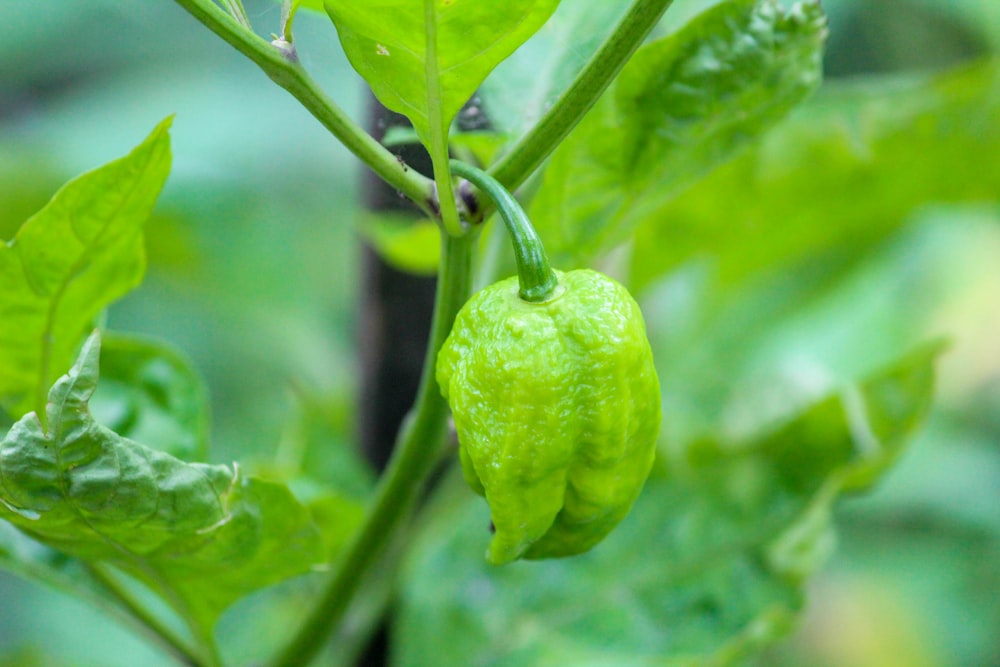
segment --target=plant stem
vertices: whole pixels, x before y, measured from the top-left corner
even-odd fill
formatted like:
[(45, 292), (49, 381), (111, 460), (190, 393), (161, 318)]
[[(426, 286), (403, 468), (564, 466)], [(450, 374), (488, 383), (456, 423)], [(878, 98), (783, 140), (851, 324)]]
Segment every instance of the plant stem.
[(214, 664), (199, 655), (188, 643), (148, 610), (124, 587), (100, 565), (92, 563), (87, 565), (88, 571), (95, 580), (124, 607), (131, 617), (141, 625), (155, 641), (163, 645), (183, 664), (193, 667), (200, 667)]
[(438, 459), (446, 430), (447, 406), (439, 391), (435, 377), (437, 353), (449, 333), (456, 314), (467, 298), (471, 281), (471, 260), (477, 234), (454, 237), (442, 231), (442, 263), (437, 285), (434, 316), (420, 384), (415, 404), (401, 430), (393, 456), (381, 480), (365, 521), (338, 560), (328, 583), (296, 634), (280, 654), (270, 663), (271, 667), (305, 667), (322, 647), (325, 640), (342, 620), (351, 599), (371, 567), (410, 511), (427, 476)]
[(457, 160), (451, 160), (452, 170), (489, 195), (506, 226), (513, 245), (519, 280), (519, 295), (522, 300), (535, 303), (542, 302), (551, 297), (558, 284), (541, 241), (523, 209), (511, 193), (502, 186), (498, 181), (482, 170)]
[(242, 4), (241, 0), (223, 0), (223, 3), (227, 8), (230, 15), (246, 28), (252, 30), (252, 26)]
[(662, 16), (674, 0), (635, 0), (610, 35), (588, 61), (572, 83), (532, 129), (519, 140), (512, 149), (490, 168), (489, 173), (509, 190), (514, 190), (526, 180), (556, 148), (592, 107)]
[(210, 0), (174, 0), (182, 7), (212, 31), (255, 63), (274, 81), (291, 94), (347, 148), (387, 182), (429, 214), (438, 207), (432, 203), (435, 197), (432, 181), (402, 163), (395, 155), (380, 144), (352, 120), (325, 93), (298, 62), (293, 51), (273, 45), (239, 24)]

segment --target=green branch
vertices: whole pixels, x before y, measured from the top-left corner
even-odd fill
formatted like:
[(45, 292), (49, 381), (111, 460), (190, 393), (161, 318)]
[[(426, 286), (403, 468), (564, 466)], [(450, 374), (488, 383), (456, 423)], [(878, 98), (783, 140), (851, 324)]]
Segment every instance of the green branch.
[[(92, 563), (87, 565), (87, 569), (95, 581), (99, 583), (128, 613), (130, 618), (154, 641), (162, 645), (183, 664), (193, 667), (201, 667), (214, 664), (212, 655), (203, 657), (182, 638), (149, 611), (109, 573), (100, 564)], [(205, 653), (214, 653), (212, 650)]]
[(268, 42), (243, 26), (210, 0), (174, 0), (182, 7), (212, 31), (255, 63), (276, 83), (290, 93), (346, 147), (389, 184), (430, 214), (437, 208), (431, 180), (412, 170), (353, 121), (330, 99), (299, 63), (292, 44), (284, 41), (273, 44)]
[(572, 83), (532, 129), (519, 140), (511, 150), (489, 169), (489, 173), (509, 190), (514, 190), (526, 180), (556, 148), (593, 106), (660, 19), (673, 0), (635, 0), (610, 35), (588, 61)]
[(336, 562), (330, 579), (296, 634), (282, 652), (270, 663), (271, 667), (303, 667), (311, 661), (343, 619), (351, 599), (387, 544), (407, 517), (427, 476), (439, 459), (446, 430), (448, 409), (435, 380), (436, 354), (449, 333), (456, 314), (467, 298), (471, 281), (471, 261), (477, 235), (471, 234), (456, 238), (442, 231), (442, 262), (438, 280), (432, 327), (416, 402), (398, 436), (392, 459), (380, 482), (364, 523)]

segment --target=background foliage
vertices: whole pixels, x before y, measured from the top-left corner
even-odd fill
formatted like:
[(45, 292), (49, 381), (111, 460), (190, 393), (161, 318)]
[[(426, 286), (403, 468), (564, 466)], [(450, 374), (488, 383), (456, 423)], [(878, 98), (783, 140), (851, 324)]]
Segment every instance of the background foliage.
[[(1000, 66), (988, 56), (1000, 47), (1000, 7), (991, 0), (826, 0), (831, 23), (824, 88), (753, 146), (669, 200), (648, 203), (634, 243), (593, 258), (628, 280), (644, 305), (665, 390), (665, 450), (698, 452), (684, 483), (713, 494), (687, 493), (654, 479), (646, 496), (687, 516), (727, 517), (697, 548), (737, 542), (745, 546), (692, 589), (674, 569), (629, 563), (627, 585), (619, 581), (628, 540), (650, 534), (675, 557), (700, 559), (643, 504), (607, 549), (579, 561), (583, 576), (563, 581), (546, 569), (537, 607), (572, 610), (519, 616), (507, 654), (490, 654), (519, 603), (481, 574), (483, 507), (460, 502), (423, 528), (407, 571), (396, 661), (417, 666), (444, 650), (513, 664), (600, 660), (608, 639), (626, 634), (636, 645), (674, 651), (727, 637), (735, 656), (741, 649), (742, 610), (760, 635), (782, 626), (801, 599), (795, 578), (811, 570), (831, 548), (822, 498), (833, 478), (845, 485), (851, 452), (800, 478), (782, 455), (780, 421), (793, 419), (786, 428), (848, 429), (850, 396), (868, 396), (900, 351), (939, 335), (951, 342), (941, 359), (937, 400), (926, 429), (876, 491), (837, 506), (838, 550), (809, 586), (807, 612), (792, 641), (767, 655), (767, 664), (806, 667), (1000, 665), (1000, 602), (990, 593), (1000, 587), (1000, 351), (997, 347), (1000, 223)], [(0, 48), (0, 231), (7, 240), (68, 178), (127, 152), (168, 113), (173, 113), (173, 172), (146, 231), (149, 269), (143, 286), (110, 309), (110, 326), (167, 339), (192, 358), (212, 397), (212, 462), (240, 460), (267, 474), (310, 466), (318, 455), (307, 443), (347, 443), (352, 436), (357, 250), (360, 236), (356, 163), (293, 101), (171, 3), (150, 3), (131, 13), (112, 0), (39, 0), (0, 6), (7, 36)], [(0, 665), (51, 664), (52, 656), (69, 665), (156, 665), (164, 661), (140, 642), (70, 598), (0, 573)], [(519, 56), (504, 64), (482, 89), (483, 106), (503, 131), (518, 133), (564, 83), (593, 45), (574, 36), (609, 24), (617, 3), (605, 3), (597, 19), (578, 4), (529, 43), (520, 58), (554, 55), (544, 76), (534, 71), (528, 89)], [(357, 118), (362, 116), (363, 90), (322, 16), (302, 14), (295, 22), (301, 54)], [(275, 601), (266, 593), (241, 603), (221, 620), (228, 656), (254, 655), (283, 631), (281, 612), (260, 619), (264, 603), (294, 608), (303, 592), (292, 582)], [(701, 608), (706, 623), (665, 634), (641, 625), (649, 614), (680, 613)], [(678, 1), (659, 30), (669, 35), (712, 2)], [(279, 25), (276, 5), (247, 2), (255, 23)], [(815, 402), (846, 382), (854, 383), (843, 409)], [(469, 598), (427, 584), (440, 571), (451, 573)], [(183, 429), (196, 449), (207, 417), (193, 413)], [(768, 519), (752, 531), (738, 509), (749, 501)], [(59, 555), (38, 548), (17, 561), (58, 565)], [(572, 613), (595, 599), (621, 611), (618, 615)], [(0, 556), (24, 547), (0, 522)], [(573, 139), (552, 164), (582, 165)], [(367, 485), (338, 484), (353, 502), (364, 500)], [(518, 89), (520, 116), (495, 104)], [(922, 377), (919, 350), (899, 372)], [(502, 576), (513, 581), (535, 575), (516, 564)], [(793, 548), (804, 530), (817, 553)], [(745, 595), (747, 610), (718, 602)], [(453, 538), (454, 521), (468, 521), (469, 531)], [(659, 475), (678, 474), (668, 456)], [(343, 535), (323, 535), (330, 549)], [(567, 585), (592, 580), (586, 591)], [(656, 597), (668, 585), (676, 595)]]

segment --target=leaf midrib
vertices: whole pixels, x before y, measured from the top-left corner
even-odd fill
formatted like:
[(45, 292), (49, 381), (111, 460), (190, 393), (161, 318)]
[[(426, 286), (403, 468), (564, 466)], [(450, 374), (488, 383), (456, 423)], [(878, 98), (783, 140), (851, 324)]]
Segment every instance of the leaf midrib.
[[(149, 150), (146, 155), (146, 159), (137, 170), (130, 189), (123, 193), (118, 204), (102, 226), (98, 233), (93, 236), (89, 243), (82, 243), (83, 247), (78, 258), (66, 273), (50, 300), (44, 327), (40, 339), (40, 356), (38, 382), (36, 389), (35, 408), (43, 427), (46, 427), (47, 417), (45, 409), (52, 358), (52, 338), (58, 309), (65, 294), (75, 279), (84, 271), (91, 260), (95, 250), (106, 235), (121, 212), (140, 188), (144, 181), (142, 177), (153, 161), (155, 150)], [(75, 236), (82, 241), (74, 226), (70, 224)]]

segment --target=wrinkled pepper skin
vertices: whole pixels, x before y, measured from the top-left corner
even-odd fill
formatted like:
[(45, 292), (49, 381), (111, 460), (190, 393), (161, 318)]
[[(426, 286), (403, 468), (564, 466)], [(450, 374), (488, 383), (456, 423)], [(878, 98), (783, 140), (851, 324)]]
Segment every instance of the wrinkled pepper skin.
[(659, 384), (640, 309), (622, 285), (595, 271), (555, 272), (560, 285), (550, 299), (537, 304), (519, 299), (517, 278), (506, 279), (477, 292), (460, 311), (440, 354), (436, 370), (439, 385), (452, 410), (459, 440), (461, 464), (468, 484), (487, 499), (495, 532), (486, 554), (489, 562), (500, 565), (521, 558), (533, 559), (568, 556), (587, 551), (605, 537), (628, 513), (652, 467), (661, 417)]

